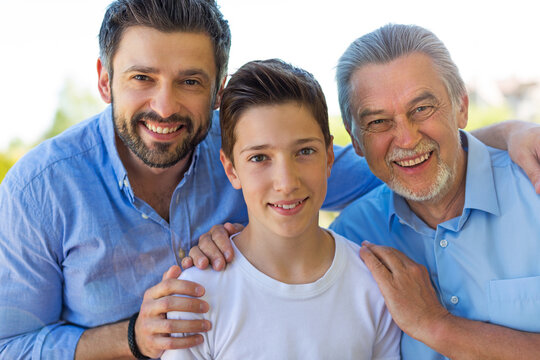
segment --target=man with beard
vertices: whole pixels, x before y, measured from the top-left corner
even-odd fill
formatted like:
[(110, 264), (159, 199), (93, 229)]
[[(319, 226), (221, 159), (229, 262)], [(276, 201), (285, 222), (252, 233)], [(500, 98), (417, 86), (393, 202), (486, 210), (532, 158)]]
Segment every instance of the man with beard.
[(522, 170), (510, 160), (507, 152), (487, 147), (463, 130), (468, 120), (468, 96), (462, 79), (446, 48), (434, 34), (418, 26), (387, 25), (354, 41), (340, 59), (337, 69), (338, 90), (343, 119), (358, 154), (365, 157), (372, 172), (385, 183), (346, 208), (331, 226), (337, 232), (363, 245), (360, 254), (376, 280), (395, 321), (404, 332), (401, 347), (403, 359), (534, 359), (540, 354), (540, 241), (540, 226), (538, 220), (540, 198)]
[[(169, 337), (170, 333), (207, 331), (212, 325), (206, 321), (166, 320), (165, 315), (168, 311), (206, 312), (209, 304), (197, 298), (205, 292), (201, 285), (177, 280), (181, 269), (176, 266), (204, 232), (217, 223), (230, 222), (247, 223), (247, 213), (241, 192), (231, 186), (220, 163), (219, 152), (221, 143), (217, 108), (225, 80), (230, 46), (229, 27), (213, 0), (118, 0), (109, 5), (99, 34), (98, 86), (101, 96), (111, 107), (33, 149), (10, 170), (0, 188), (0, 358), (93, 359), (159, 357), (165, 349), (188, 347), (203, 341), (200, 334), (181, 339)], [(359, 161), (351, 148), (335, 149), (338, 162), (325, 205), (330, 208), (344, 205), (379, 183)], [(352, 188), (346, 185), (349, 178), (338, 173), (357, 178)], [(193, 298), (179, 298), (172, 294), (184, 294)], [(225, 265), (214, 262), (216, 269)]]

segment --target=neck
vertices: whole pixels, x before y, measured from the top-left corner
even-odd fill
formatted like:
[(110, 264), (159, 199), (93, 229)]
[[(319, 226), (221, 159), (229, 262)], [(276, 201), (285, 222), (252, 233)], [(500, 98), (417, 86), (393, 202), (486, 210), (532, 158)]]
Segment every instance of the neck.
[(325, 230), (320, 228), (316, 222), (308, 230), (297, 236), (291, 237), (283, 237), (270, 231), (269, 229), (257, 226), (257, 224), (251, 222), (235, 239), (235, 244), (250, 263), (260, 271), (273, 278), (284, 283), (293, 284), (302, 284), (314, 282), (323, 276), (332, 264), (335, 250), (335, 242), (331, 235)]
[(449, 220), (461, 215), (463, 211), (465, 200), (467, 159), (465, 151), (461, 148), (459, 155), (461, 158), (458, 162), (458, 167), (452, 184), (445, 193), (431, 200), (423, 201), (418, 201), (406, 200), (409, 206), (413, 212), (429, 226), (434, 229), (441, 223)]
[(116, 136), (116, 145), (120, 159), (126, 169), (131, 186), (135, 195), (147, 203), (163, 218), (168, 221), (169, 219), (169, 207), (172, 195), (176, 187), (183, 177), (189, 166), (191, 159), (191, 154), (172, 166), (167, 168), (154, 168), (147, 165), (125, 146), (121, 139)]

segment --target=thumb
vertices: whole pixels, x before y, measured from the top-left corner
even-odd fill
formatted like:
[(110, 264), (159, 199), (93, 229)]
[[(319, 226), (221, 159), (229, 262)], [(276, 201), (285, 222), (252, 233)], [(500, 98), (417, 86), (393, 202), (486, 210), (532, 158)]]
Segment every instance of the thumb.
[(245, 228), (244, 227), (242, 224), (236, 223), (230, 223), (228, 222), (223, 225), (229, 234), (230, 235), (232, 235), (241, 231)]
[(181, 273), (182, 272), (180, 267), (177, 265), (172, 265), (163, 275), (162, 280), (171, 279), (175, 279), (179, 277)]

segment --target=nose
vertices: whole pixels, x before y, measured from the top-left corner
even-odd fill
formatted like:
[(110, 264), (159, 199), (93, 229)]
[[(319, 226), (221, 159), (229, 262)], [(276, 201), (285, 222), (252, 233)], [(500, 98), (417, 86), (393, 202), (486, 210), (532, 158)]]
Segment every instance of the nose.
[(399, 147), (405, 149), (413, 149), (418, 144), (422, 137), (418, 127), (418, 124), (414, 122), (409, 120), (406, 116), (397, 116), (395, 120), (394, 135), (394, 144)]
[(179, 102), (175, 93), (175, 89), (171, 86), (163, 84), (163, 85), (156, 89), (150, 104), (153, 111), (154, 111), (162, 117), (166, 118), (180, 111), (180, 106)]
[(284, 194), (291, 194), (299, 188), (300, 184), (300, 174), (296, 165), (294, 159), (286, 158), (274, 159), (274, 170), (272, 175), (273, 177), (273, 184), (274, 190), (280, 192)]

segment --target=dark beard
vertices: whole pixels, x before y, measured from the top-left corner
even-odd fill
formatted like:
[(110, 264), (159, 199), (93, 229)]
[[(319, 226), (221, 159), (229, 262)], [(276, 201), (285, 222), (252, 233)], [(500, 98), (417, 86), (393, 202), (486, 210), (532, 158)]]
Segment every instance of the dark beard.
[[(206, 122), (194, 131), (193, 121), (190, 117), (174, 114), (167, 118), (162, 118), (153, 111), (136, 113), (129, 121), (123, 118), (119, 118), (115, 112), (113, 100), (112, 104), (113, 118), (116, 133), (125, 145), (128, 148), (145, 164), (150, 167), (157, 168), (167, 168), (176, 164), (188, 156), (203, 139), (207, 136), (211, 123), (212, 111), (210, 111)], [(186, 137), (183, 142), (176, 147), (172, 153), (169, 150), (173, 143), (155, 143), (153, 149), (148, 148), (137, 134), (136, 130), (139, 125), (139, 122), (144, 119), (152, 120), (162, 123), (176, 123), (181, 122), (184, 127), (181, 131), (185, 131)]]

